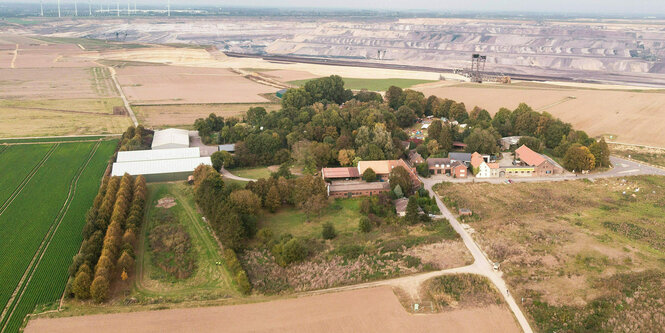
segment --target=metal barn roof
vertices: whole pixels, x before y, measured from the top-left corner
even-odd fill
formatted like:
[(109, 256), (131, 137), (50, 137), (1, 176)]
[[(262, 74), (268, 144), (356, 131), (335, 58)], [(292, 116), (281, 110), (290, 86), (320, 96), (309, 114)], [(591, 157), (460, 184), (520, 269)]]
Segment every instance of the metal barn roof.
[(189, 131), (182, 129), (171, 128), (163, 130), (154, 132), (153, 140), (152, 145), (152, 149), (180, 148), (184, 148), (189, 147)]
[(117, 159), (116, 161), (120, 163), (127, 162), (157, 160), (163, 160), (187, 158), (196, 158), (200, 157), (200, 147), (192, 147), (190, 148), (184, 148), (164, 149), (150, 150), (124, 151), (118, 152)]
[(188, 158), (164, 160), (154, 160), (114, 163), (113, 166), (111, 176), (121, 176), (127, 173), (131, 175), (147, 175), (173, 173), (186, 172), (193, 172), (195, 168), (201, 164), (212, 165), (210, 157), (198, 157), (194, 158)]
[(235, 150), (235, 144), (222, 144), (218, 146), (218, 150), (221, 151), (234, 152)]

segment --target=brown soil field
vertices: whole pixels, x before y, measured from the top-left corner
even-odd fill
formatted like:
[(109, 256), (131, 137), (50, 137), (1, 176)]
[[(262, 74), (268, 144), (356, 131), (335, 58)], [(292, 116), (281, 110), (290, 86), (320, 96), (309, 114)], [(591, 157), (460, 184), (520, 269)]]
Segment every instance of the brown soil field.
[(406, 312), (389, 287), (376, 288), (334, 293), (261, 303), (215, 307), (182, 309), (75, 317), (30, 320), (25, 332), (64, 332), (68, 333), (93, 331), (97, 333), (127, 331), (154, 332), (355, 332), (519, 332), (519, 328), (508, 310), (504, 307), (494, 306), (450, 311), (441, 313), (422, 315), (413, 315)]
[(192, 125), (196, 119), (207, 117), (211, 112), (224, 118), (235, 117), (241, 118), (250, 107), (264, 107), (267, 112), (280, 109), (280, 104), (270, 103), (240, 103), (232, 104), (187, 104), (165, 105), (141, 105), (132, 107), (141, 123), (150, 127), (155, 127), (177, 125)]
[(277, 92), (278, 88), (262, 85), (247, 79), (226, 69), (214, 68), (163, 66), (128, 66), (117, 69), (118, 78), (128, 99), (134, 103), (169, 104), (214, 103), (244, 103), (267, 102), (260, 94)]
[(456, 84), (442, 84), (424, 85), (416, 88), (427, 96), (432, 95), (464, 102), (469, 111), (476, 105), (486, 109), (492, 114), (496, 113), (502, 106), (514, 110), (520, 102), (525, 102), (538, 111), (546, 111), (566, 122), (570, 122), (575, 128), (583, 130), (593, 136), (613, 135), (612, 141), (665, 147), (665, 93), (657, 91), (628, 91), (585, 89), (545, 85), (519, 86)]
[(261, 72), (262, 75), (268, 77), (273, 78), (279, 81), (283, 82), (310, 79), (321, 77), (305, 71), (293, 70), (272, 70), (268, 72)]
[(94, 70), (90, 68), (16, 68), (12, 69), (2, 68), (0, 72), (0, 98), (5, 99), (57, 99), (114, 97), (118, 95), (110, 88), (113, 84), (108, 82), (108, 77), (104, 75), (96, 75)]

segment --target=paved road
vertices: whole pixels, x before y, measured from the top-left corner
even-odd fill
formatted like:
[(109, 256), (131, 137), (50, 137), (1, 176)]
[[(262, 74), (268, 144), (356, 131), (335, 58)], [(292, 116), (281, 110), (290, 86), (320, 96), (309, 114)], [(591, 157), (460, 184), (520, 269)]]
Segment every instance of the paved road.
[(559, 176), (541, 177), (509, 177), (497, 178), (479, 179), (474, 177), (466, 178), (454, 178), (447, 176), (435, 176), (430, 179), (436, 182), (444, 181), (458, 183), (483, 182), (497, 184), (503, 183), (509, 179), (515, 182), (535, 182), (558, 181), (570, 180), (587, 178), (592, 179), (642, 175), (656, 175), (665, 176), (665, 169), (650, 166), (633, 161), (613, 156), (609, 158), (614, 167), (608, 170), (608, 171), (583, 175), (576, 175), (569, 172)]

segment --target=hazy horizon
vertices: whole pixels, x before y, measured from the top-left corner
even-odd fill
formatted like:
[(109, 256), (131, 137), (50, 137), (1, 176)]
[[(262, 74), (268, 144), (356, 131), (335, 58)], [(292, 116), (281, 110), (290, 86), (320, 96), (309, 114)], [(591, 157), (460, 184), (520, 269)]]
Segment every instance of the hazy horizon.
[[(381, 11), (385, 10), (408, 11), (428, 11), (462, 13), (466, 12), (489, 13), (504, 13), (509, 12), (518, 13), (561, 14), (590, 14), (594, 16), (611, 15), (627, 16), (642, 15), (648, 16), (665, 15), (665, 0), (635, 0), (630, 2), (623, 0), (608, 0), (604, 1), (590, 0), (560, 0), (556, 2), (548, 1), (520, 0), (477, 0), (473, 2), (460, 2), (456, 0), (441, 0), (437, 1), (425, 0), (386, 0), (378, 8), (375, 1), (365, 0), (338, 0), (334, 2), (315, 2), (304, 0), (283, 0), (278, 3), (264, 0), (228, 0), (222, 1), (200, 0), (171, 0), (171, 6), (185, 7), (204, 6), (260, 8), (311, 9), (365, 9)], [(93, 4), (137, 3), (137, 5), (166, 6), (167, 0), (122, 0), (118, 1), (100, 0), (92, 0)], [(25, 0), (23, 1), (0, 1), (0, 3), (39, 3), (41, 0)], [(43, 0), (45, 5), (55, 5), (57, 0)], [(75, 0), (61, 0), (61, 5), (73, 4)], [(89, 0), (78, 0), (79, 4), (83, 5), (87, 4)]]

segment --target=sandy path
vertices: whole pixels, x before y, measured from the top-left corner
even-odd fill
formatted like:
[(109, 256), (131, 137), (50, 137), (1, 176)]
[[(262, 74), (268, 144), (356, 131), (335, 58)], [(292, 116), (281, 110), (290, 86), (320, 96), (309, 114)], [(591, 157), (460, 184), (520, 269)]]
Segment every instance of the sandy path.
[(119, 83), (117, 78), (115, 69), (114, 68), (110, 66), (106, 66), (106, 67), (109, 71), (111, 74), (112, 80), (114, 83), (119, 94), (123, 101), (124, 105), (130, 116), (134, 125), (134, 126), (138, 126), (138, 122), (134, 112), (133, 111), (128, 100), (125, 95)]
[(51, 319), (38, 319), (29, 322), (25, 332), (39, 332), (66, 333), (81, 332), (112, 333), (129, 331), (148, 332), (334, 332), (520, 332), (508, 310), (497, 306), (459, 310), (435, 314), (413, 315), (405, 311), (389, 287), (374, 288), (282, 300), (272, 302), (216, 307), (168, 310), (148, 312), (140, 312)]
[(15, 63), (18, 53), (19, 48), (19, 44), (16, 44), (16, 48), (13, 54), (13, 59), (12, 57), (10, 68), (15, 68)]

